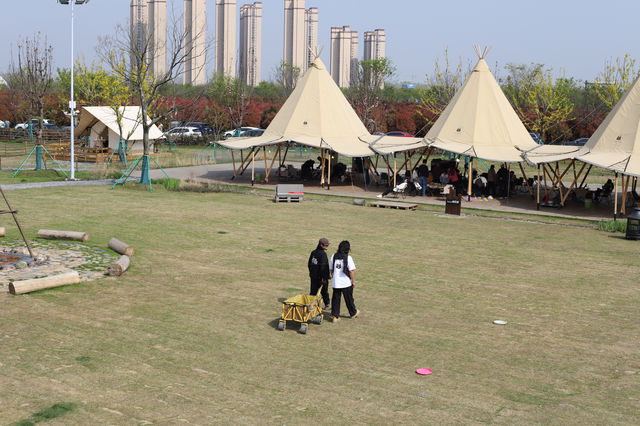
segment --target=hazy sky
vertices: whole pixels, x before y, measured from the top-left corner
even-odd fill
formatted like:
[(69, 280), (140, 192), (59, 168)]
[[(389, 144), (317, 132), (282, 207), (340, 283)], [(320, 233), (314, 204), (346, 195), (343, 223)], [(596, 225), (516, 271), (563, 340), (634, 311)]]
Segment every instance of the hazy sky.
[[(506, 63), (542, 63), (552, 67), (558, 74), (564, 68), (565, 75), (583, 80), (591, 80), (603, 70), (606, 59), (614, 59), (627, 53), (640, 60), (640, 33), (637, 22), (640, 11), (640, 1), (634, 0), (422, 0), (306, 0), (306, 7), (319, 7), (319, 45), (324, 47), (321, 57), (329, 66), (329, 50), (330, 27), (348, 25), (359, 33), (361, 58), (363, 31), (384, 28), (387, 36), (386, 52), (397, 68), (396, 81), (425, 82), (425, 74), (433, 71), (435, 59), (442, 58), (444, 49), (448, 48), (450, 58), (475, 63), (474, 45), (491, 46), (487, 61), (497, 75), (503, 75)], [(0, 72), (6, 71), (11, 60), (11, 51), (21, 39), (38, 31), (47, 36), (54, 49), (55, 67), (70, 67), (70, 7), (58, 4), (56, 0), (0, 0)], [(130, 0), (92, 0), (85, 5), (75, 7), (75, 54), (93, 60), (99, 37), (109, 34), (117, 24), (125, 24), (129, 18)], [(263, 30), (262, 79), (270, 79), (274, 68), (283, 58), (283, 0), (263, 0)], [(215, 0), (207, 0), (207, 36), (214, 38)], [(183, 0), (167, 0), (169, 15), (172, 7), (178, 15), (182, 13)], [(237, 10), (245, 1), (237, 0)], [(211, 62), (208, 66), (209, 75), (214, 66)]]

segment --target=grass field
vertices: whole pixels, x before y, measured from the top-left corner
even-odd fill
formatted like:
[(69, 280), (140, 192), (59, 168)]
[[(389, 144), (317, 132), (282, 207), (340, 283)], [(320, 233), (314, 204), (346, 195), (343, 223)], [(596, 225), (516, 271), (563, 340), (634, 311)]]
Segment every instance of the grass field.
[[(638, 243), (589, 227), (470, 216), (446, 217), (436, 212), (372, 209), (324, 198), (296, 204), (274, 204), (268, 197), (252, 194), (167, 192), (158, 185), (152, 194), (140, 188), (55, 188), (6, 192), (30, 238), (41, 228), (89, 231), (91, 244), (105, 246), (113, 235), (137, 248), (131, 267), (125, 275), (21, 296), (0, 295), (0, 424), (26, 423), (54, 417), (52, 424), (405, 424), (636, 424), (640, 407), (640, 347)], [(308, 335), (297, 334), (295, 325), (282, 332), (275, 330), (284, 298), (308, 291), (306, 260), (320, 236), (331, 239), (330, 254), (342, 239), (350, 239), (357, 268), (355, 298), (361, 317), (309, 326)], [(19, 236), (6, 214), (3, 221), (11, 241)], [(419, 376), (413, 371), (421, 366), (433, 369), (432, 376)], [(494, 318), (509, 321), (504, 327), (492, 324)]]

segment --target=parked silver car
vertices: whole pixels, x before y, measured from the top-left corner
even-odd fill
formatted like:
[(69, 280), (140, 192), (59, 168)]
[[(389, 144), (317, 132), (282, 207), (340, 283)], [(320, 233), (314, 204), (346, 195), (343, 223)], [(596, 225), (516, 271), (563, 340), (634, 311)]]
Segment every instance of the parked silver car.
[(194, 127), (176, 127), (163, 134), (167, 140), (172, 140), (185, 138), (198, 137), (202, 137), (200, 130)]

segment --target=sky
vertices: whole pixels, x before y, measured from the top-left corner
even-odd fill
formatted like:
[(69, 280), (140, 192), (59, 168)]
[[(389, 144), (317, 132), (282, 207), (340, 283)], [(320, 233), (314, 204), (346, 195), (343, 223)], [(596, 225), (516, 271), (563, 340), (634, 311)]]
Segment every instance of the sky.
[[(322, 50), (321, 59), (329, 66), (330, 27), (347, 25), (358, 32), (361, 58), (364, 32), (378, 28), (386, 29), (386, 53), (397, 69), (392, 81), (425, 83), (427, 74), (432, 74), (436, 60), (443, 62), (444, 50), (448, 50), (450, 61), (456, 64), (461, 60), (465, 69), (478, 61), (473, 46), (491, 47), (486, 60), (498, 78), (506, 75), (505, 64), (540, 63), (552, 68), (554, 74), (591, 82), (603, 70), (606, 62), (628, 54), (640, 60), (640, 32), (636, 23), (640, 12), (640, 1), (631, 0), (392, 0), (306, 0), (305, 7), (319, 7), (319, 46)], [(71, 24), (70, 6), (59, 5), (56, 0), (0, 0), (0, 73), (7, 71), (19, 41), (40, 32), (54, 48), (54, 67), (69, 67), (71, 60), (70, 30)], [(130, 0), (91, 0), (86, 5), (75, 6), (75, 57), (82, 57), (89, 61), (96, 59), (95, 49), (100, 38), (110, 34), (118, 24), (126, 25), (128, 21)], [(262, 80), (270, 80), (283, 55), (283, 0), (263, 0), (262, 45)], [(215, 0), (207, 0), (207, 34), (212, 40), (215, 30)], [(183, 0), (167, 0), (169, 16), (172, 8), (178, 16), (182, 13)], [(242, 4), (254, 2), (237, 0), (237, 10)], [(209, 76), (214, 68), (211, 61), (207, 67)]]

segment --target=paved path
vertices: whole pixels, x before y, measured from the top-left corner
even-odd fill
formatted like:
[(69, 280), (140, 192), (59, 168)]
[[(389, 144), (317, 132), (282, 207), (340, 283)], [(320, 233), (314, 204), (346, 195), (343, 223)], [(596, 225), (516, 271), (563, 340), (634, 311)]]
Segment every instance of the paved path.
[(114, 180), (110, 179), (108, 180), (100, 180), (78, 181), (61, 181), (39, 182), (26, 183), (14, 184), (5, 184), (1, 186), (3, 190), (21, 189), (34, 188), (55, 187), (66, 186), (89, 186), (112, 185)]
[[(535, 215), (592, 220), (612, 219), (613, 215), (613, 206), (609, 204), (594, 205), (590, 208), (585, 208), (584, 204), (568, 201), (562, 209), (540, 207), (540, 210), (536, 210), (536, 202), (526, 193), (517, 195), (508, 200), (492, 200), (486, 201), (474, 200), (468, 201), (463, 198), (463, 208)], [(212, 182), (230, 184), (251, 185), (251, 168), (247, 169), (244, 174), (233, 180), (233, 168), (231, 163), (164, 169), (170, 177), (184, 180), (189, 179), (202, 182)], [(376, 195), (380, 194), (384, 188), (380, 186), (370, 185), (366, 188), (348, 184), (332, 185), (329, 190), (320, 187), (318, 182), (309, 183), (304, 181), (306, 193), (341, 196), (354, 198), (377, 199)], [(414, 203), (442, 206), (444, 212), (445, 201), (436, 197), (425, 197), (417, 196), (399, 200)], [(255, 184), (254, 187), (273, 190), (278, 182), (272, 170), (270, 184)], [(161, 170), (151, 170), (151, 179), (157, 179), (165, 177)], [(264, 163), (261, 167), (255, 167), (255, 175), (265, 176)], [(297, 168), (301, 165), (293, 163)]]
[[(613, 207), (609, 204), (594, 205), (590, 208), (585, 208), (583, 204), (569, 201), (563, 209), (547, 208), (536, 209), (536, 202), (527, 194), (518, 194), (508, 200), (491, 200), (487, 201), (475, 200), (468, 201), (463, 198), (463, 208), (534, 215), (593, 220), (611, 219), (613, 215)], [(227, 184), (251, 185), (251, 172), (250, 168), (242, 175), (233, 180), (233, 168), (231, 163), (218, 164), (164, 169), (171, 178), (204, 182), (211, 182)], [(376, 196), (383, 191), (383, 186), (370, 185), (366, 187), (347, 184), (332, 185), (330, 190), (320, 187), (318, 182), (309, 183), (304, 181), (305, 191), (308, 193), (377, 200)], [(115, 180), (107, 180), (79, 181), (63, 181), (28, 183), (1, 185), (4, 190), (53, 187), (60, 186), (81, 186), (112, 185)], [(416, 196), (398, 200), (413, 203), (442, 206), (444, 212), (445, 200), (437, 197), (426, 197)], [(254, 184), (256, 188), (273, 190), (278, 182), (272, 171), (270, 184)], [(150, 174), (152, 179), (159, 179), (164, 177), (162, 170), (154, 169)], [(264, 163), (261, 167), (255, 167), (255, 175), (265, 176)], [(135, 181), (139, 176), (139, 171), (135, 171), (128, 181)], [(299, 163), (294, 166), (299, 167)]]

